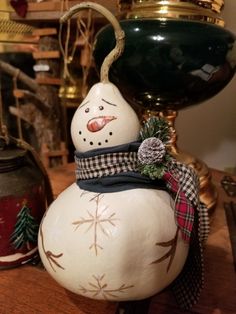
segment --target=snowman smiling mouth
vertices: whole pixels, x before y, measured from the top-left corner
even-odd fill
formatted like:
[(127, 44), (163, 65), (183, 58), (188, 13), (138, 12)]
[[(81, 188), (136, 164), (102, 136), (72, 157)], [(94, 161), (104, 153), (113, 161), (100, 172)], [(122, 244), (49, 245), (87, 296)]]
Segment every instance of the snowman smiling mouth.
[(116, 119), (118, 119), (114, 116), (98, 116), (100, 117), (96, 117), (89, 120), (87, 124), (87, 129), (91, 132), (97, 132), (104, 128), (108, 123)]

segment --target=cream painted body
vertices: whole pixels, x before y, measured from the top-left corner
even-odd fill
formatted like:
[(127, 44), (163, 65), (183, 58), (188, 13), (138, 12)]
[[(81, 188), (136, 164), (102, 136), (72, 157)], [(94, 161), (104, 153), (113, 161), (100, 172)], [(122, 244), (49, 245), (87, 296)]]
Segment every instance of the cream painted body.
[[(188, 245), (184, 243), (179, 233), (177, 246), (173, 261), (167, 273), (167, 269), (170, 257), (159, 263), (153, 263), (168, 252), (170, 247), (157, 246), (157, 242), (168, 242), (174, 238), (176, 231), (176, 227), (173, 210), (171, 206), (172, 201), (167, 192), (149, 189), (136, 189), (112, 193), (98, 194), (81, 190), (76, 184), (71, 184), (54, 202), (48, 210), (41, 226), (43, 237), (44, 249), (42, 245), (42, 237), (39, 238), (39, 251), (44, 265), (53, 278), (70, 291), (90, 298), (114, 300), (116, 301), (142, 299), (156, 294), (173, 281), (180, 272), (184, 264), (188, 251)], [(61, 256), (55, 259), (62, 268), (53, 263), (51, 265), (44, 251), (48, 251)]]
[[(188, 253), (188, 245), (183, 241), (180, 233), (175, 237), (177, 229), (174, 216), (173, 201), (167, 192), (149, 189), (132, 189), (119, 192), (100, 194), (81, 190), (75, 182), (62, 193), (58, 197), (50, 206), (41, 223), (38, 241), (39, 252), (44, 266), (56, 281), (72, 292), (96, 299), (105, 299), (119, 301), (141, 299), (154, 295), (170, 284), (175, 279), (182, 269)], [(101, 148), (119, 145), (138, 140), (140, 127), (138, 118), (133, 110), (123, 98), (118, 89), (112, 84), (97, 83), (90, 91), (85, 99), (77, 110), (73, 118), (71, 128), (72, 139), (76, 149), (82, 152), (86, 152), (96, 148)], [(173, 254), (167, 255), (172, 250)]]

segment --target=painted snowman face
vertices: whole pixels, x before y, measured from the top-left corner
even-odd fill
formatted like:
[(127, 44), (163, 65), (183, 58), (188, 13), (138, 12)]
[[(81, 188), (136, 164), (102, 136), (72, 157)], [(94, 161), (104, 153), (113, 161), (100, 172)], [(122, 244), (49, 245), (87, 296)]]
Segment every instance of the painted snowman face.
[(127, 102), (124, 99), (115, 85), (111, 83), (96, 83), (90, 90), (88, 94), (76, 111), (73, 117), (71, 125), (71, 135), (75, 148), (81, 152), (85, 152), (93, 149), (114, 146), (131, 142), (138, 139), (140, 128), (140, 124), (137, 115)]

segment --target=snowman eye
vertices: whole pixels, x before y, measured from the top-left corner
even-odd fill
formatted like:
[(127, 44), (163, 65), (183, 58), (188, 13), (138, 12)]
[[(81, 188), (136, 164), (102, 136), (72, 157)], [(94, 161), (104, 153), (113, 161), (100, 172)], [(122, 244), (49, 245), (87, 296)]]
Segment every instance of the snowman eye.
[(105, 108), (103, 106), (99, 106), (99, 110), (103, 110)]
[(89, 108), (86, 108), (85, 111), (87, 114), (89, 112)]

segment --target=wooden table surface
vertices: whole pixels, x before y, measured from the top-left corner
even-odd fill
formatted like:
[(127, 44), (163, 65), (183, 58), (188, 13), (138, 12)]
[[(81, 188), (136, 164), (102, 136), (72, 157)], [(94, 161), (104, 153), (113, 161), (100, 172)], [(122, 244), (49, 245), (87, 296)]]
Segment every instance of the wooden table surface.
[[(183, 314), (187, 313), (191, 314), (236, 314), (236, 273), (234, 269), (233, 262), (232, 252), (223, 204), (224, 202), (233, 201), (233, 198), (228, 197), (222, 188), (220, 182), (224, 174), (218, 171), (212, 171), (213, 178), (213, 182), (216, 186), (219, 193), (219, 198), (217, 206), (211, 217), (211, 230), (205, 251), (205, 286), (203, 290), (198, 304), (193, 307), (191, 311), (183, 312), (177, 306), (170, 291), (167, 290), (153, 297), (150, 305), (149, 314)], [(17, 268), (0, 271), (0, 314), (106, 314), (116, 314), (117, 303), (107, 302), (95, 301), (82, 297), (76, 295), (66, 290), (57, 284), (47, 273), (42, 267), (29, 265), (25, 265)], [(57, 195), (74, 181), (74, 164), (69, 164), (66, 168), (62, 167), (51, 169), (49, 173), (53, 188), (54, 194)]]

